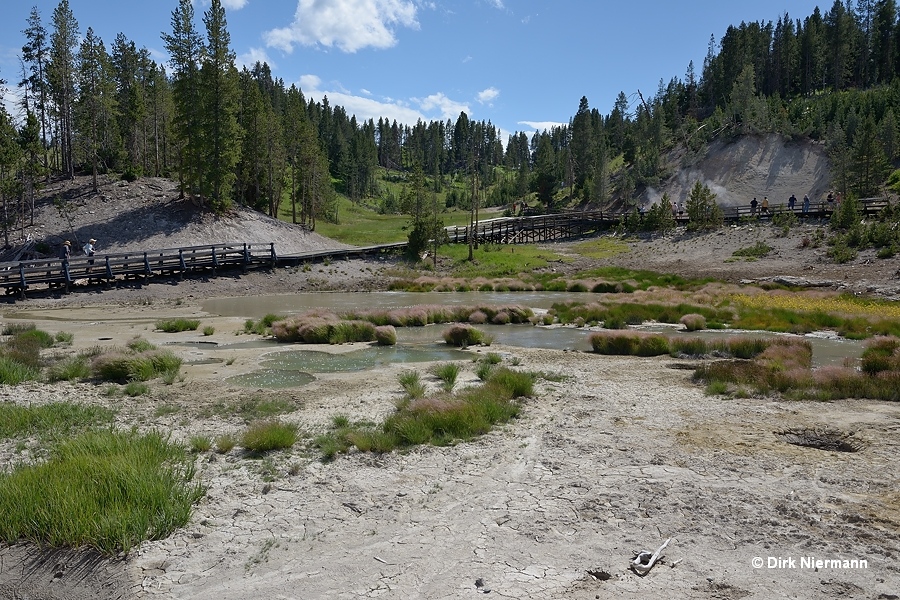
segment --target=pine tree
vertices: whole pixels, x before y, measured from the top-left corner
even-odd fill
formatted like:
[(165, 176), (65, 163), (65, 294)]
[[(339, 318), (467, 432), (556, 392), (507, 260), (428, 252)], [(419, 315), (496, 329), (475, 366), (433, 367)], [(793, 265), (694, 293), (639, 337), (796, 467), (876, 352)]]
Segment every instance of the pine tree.
[[(78, 72), (79, 94), (76, 105), (76, 120), (85, 161), (91, 166), (92, 186), (95, 193), (99, 191), (98, 178), (99, 163), (101, 159), (101, 149), (104, 145), (104, 140), (110, 141), (115, 112), (115, 89), (108, 55), (101, 39), (95, 36), (93, 29), (89, 27), (81, 44), (78, 56)], [(107, 153), (114, 151), (111, 147)]]
[(9, 232), (15, 222), (9, 210), (9, 203), (18, 195), (19, 187), (16, 178), (16, 168), (20, 161), (21, 150), (17, 142), (17, 135), (13, 122), (2, 101), (2, 89), (6, 82), (0, 79), (0, 203), (2, 203), (2, 213), (0, 213), (0, 219), (2, 223), (5, 247), (9, 247)]
[(560, 179), (556, 175), (557, 170), (554, 151), (550, 136), (545, 132), (538, 137), (538, 145), (535, 158), (535, 168), (531, 188), (537, 195), (539, 201), (543, 203), (546, 212), (552, 212), (554, 208), (554, 195)]
[(886, 174), (887, 168), (887, 162), (882, 144), (878, 137), (877, 127), (872, 116), (868, 115), (863, 120), (854, 137), (853, 146), (851, 150), (851, 174), (853, 178), (853, 191), (860, 197), (866, 197), (876, 193)]
[(721, 227), (724, 221), (723, 212), (716, 202), (716, 196), (707, 185), (698, 180), (693, 186), (686, 203), (686, 210), (689, 220), (689, 227), (693, 229), (715, 229)]
[(27, 40), (26, 44), (22, 48), (22, 62), (28, 66), (29, 75), (21, 82), (26, 92), (26, 100), (29, 89), (34, 99), (34, 107), (25, 106), (27, 113), (34, 109), (39, 117), (40, 127), (39, 138), (41, 142), (41, 150), (42, 160), (45, 176), (49, 183), (49, 161), (46, 142), (48, 138), (48, 94), (47, 69), (49, 58), (49, 48), (47, 44), (47, 33), (42, 23), (38, 8), (33, 6), (27, 22), (28, 26), (23, 32)]
[(74, 141), (75, 137), (74, 116), (74, 106), (76, 94), (75, 71), (76, 49), (79, 35), (78, 24), (69, 6), (68, 0), (62, 0), (52, 14), (53, 29), (50, 42), (50, 60), (48, 71), (51, 96), (54, 102), (58, 125), (58, 136), (60, 141), (61, 171), (74, 180)]
[(171, 16), (172, 34), (161, 34), (169, 54), (172, 67), (173, 105), (173, 128), (179, 159), (179, 176), (182, 194), (200, 194), (200, 184), (203, 176), (202, 137), (200, 80), (198, 67), (204, 52), (203, 41), (194, 24), (194, 12), (192, 0), (179, 0), (179, 5)]
[(574, 176), (574, 188), (575, 194), (584, 189), (591, 172), (593, 163), (592, 151), (593, 147), (591, 136), (592, 132), (591, 115), (587, 97), (583, 96), (580, 100), (578, 110), (572, 121), (571, 129), (572, 133), (571, 148)]
[(112, 49), (111, 61), (114, 69), (116, 85), (116, 97), (119, 108), (119, 126), (125, 153), (125, 163), (122, 168), (127, 174), (136, 175), (143, 174), (143, 140), (142, 131), (146, 118), (146, 105), (141, 83), (141, 56), (134, 43), (120, 33), (116, 37)]
[(234, 168), (239, 158), (241, 132), (236, 118), (238, 99), (237, 79), (238, 75), (234, 65), (235, 55), (230, 46), (230, 35), (227, 30), (226, 15), (220, 0), (212, 0), (210, 7), (204, 14), (203, 19), (207, 34), (206, 48), (200, 72), (202, 109), (199, 116), (202, 126), (202, 143), (200, 157), (206, 167), (201, 178), (201, 194), (208, 199), (216, 213), (229, 209), (232, 197), (232, 188), (235, 178)]

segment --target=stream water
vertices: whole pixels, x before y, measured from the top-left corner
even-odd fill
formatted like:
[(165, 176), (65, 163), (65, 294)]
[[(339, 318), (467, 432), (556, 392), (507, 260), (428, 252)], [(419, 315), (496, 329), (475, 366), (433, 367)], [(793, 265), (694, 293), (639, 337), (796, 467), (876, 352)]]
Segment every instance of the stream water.
[[(268, 313), (283, 315), (300, 314), (313, 308), (334, 311), (390, 309), (427, 304), (454, 305), (499, 304), (517, 304), (539, 309), (548, 309), (555, 303), (572, 300), (587, 301), (590, 295), (582, 293), (533, 292), (456, 292), (442, 293), (375, 292), (371, 293), (309, 293), (275, 296), (223, 298), (207, 300), (202, 307), (205, 311), (216, 315), (260, 318)], [(261, 370), (228, 380), (236, 384), (264, 387), (278, 387), (300, 385), (312, 379), (316, 373), (364, 370), (375, 368), (383, 364), (468, 359), (470, 355), (447, 348), (442, 339), (443, 325), (397, 328), (397, 347), (373, 347), (337, 355), (306, 350), (289, 350), (278, 352), (263, 361)], [(529, 325), (480, 325), (498, 344), (522, 347), (590, 351), (589, 329), (568, 327), (537, 327)], [(845, 359), (858, 357), (862, 351), (862, 343), (826, 335), (808, 335), (808, 339), (813, 347), (813, 366), (841, 365)], [(641, 328), (671, 336), (697, 336), (711, 338), (740, 336), (757, 337), (774, 337), (780, 334), (753, 331), (713, 330), (685, 333), (665, 326)], [(255, 347), (277, 349), (285, 347), (274, 342), (252, 342)]]

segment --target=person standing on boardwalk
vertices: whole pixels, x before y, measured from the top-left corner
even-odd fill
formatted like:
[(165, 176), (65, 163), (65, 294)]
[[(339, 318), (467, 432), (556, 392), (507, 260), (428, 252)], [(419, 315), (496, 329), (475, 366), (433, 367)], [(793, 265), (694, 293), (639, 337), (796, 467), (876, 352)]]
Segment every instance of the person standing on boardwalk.
[(802, 207), (802, 213), (806, 215), (809, 211), (810, 205), (810, 200), (808, 196), (809, 195), (804, 195), (804, 197)]
[(796, 198), (794, 194), (792, 194), (789, 199), (788, 202), (788, 209), (793, 212), (795, 209)]
[(71, 254), (71, 243), (69, 240), (65, 240), (60, 248), (59, 257), (63, 262), (68, 262)]
[(761, 206), (761, 212), (768, 215), (769, 203), (767, 196), (763, 199)]
[(750, 203), (751, 211), (751, 215), (755, 215), (757, 210), (758, 202), (755, 196)]
[(93, 265), (94, 261), (93, 257), (95, 252), (94, 244), (98, 241), (92, 237), (82, 248), (84, 254), (90, 258), (88, 262), (89, 265)]

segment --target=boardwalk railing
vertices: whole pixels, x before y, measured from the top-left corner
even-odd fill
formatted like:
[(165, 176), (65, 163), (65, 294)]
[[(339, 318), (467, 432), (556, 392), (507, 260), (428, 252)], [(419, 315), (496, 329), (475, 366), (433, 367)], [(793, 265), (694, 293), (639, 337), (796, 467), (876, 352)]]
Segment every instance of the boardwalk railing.
[(277, 258), (273, 243), (261, 244), (234, 243), (230, 244), (219, 244), (149, 251), (72, 257), (67, 260), (57, 259), (30, 260), (13, 263), (0, 263), (0, 287), (5, 288), (7, 294), (17, 294), (24, 299), (27, 290), (38, 284), (67, 291), (76, 281), (83, 280), (90, 282), (109, 283), (118, 278), (129, 279), (141, 278), (145, 280), (154, 275), (177, 275), (204, 270), (265, 265), (275, 266)]

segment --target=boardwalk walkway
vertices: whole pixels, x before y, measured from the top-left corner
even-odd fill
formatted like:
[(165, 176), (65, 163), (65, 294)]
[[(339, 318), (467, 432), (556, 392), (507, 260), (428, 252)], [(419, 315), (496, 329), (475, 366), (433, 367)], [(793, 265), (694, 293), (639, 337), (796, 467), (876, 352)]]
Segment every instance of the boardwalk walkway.
[[(273, 243), (228, 243), (157, 250), (73, 257), (66, 261), (59, 259), (44, 259), (0, 263), (0, 285), (7, 293), (25, 299), (27, 290), (38, 288), (59, 289), (67, 292), (77, 283), (111, 285), (117, 280), (141, 279), (146, 280), (155, 275), (181, 276), (189, 273), (224, 269), (292, 266), (308, 262), (357, 258), (406, 249), (406, 241), (372, 246), (325, 250), (278, 256)], [(571, 211), (557, 214), (501, 218), (479, 221), (475, 227), (447, 227), (446, 232), (451, 243), (468, 243), (471, 228), (478, 243), (505, 244), (523, 244), (571, 239), (607, 230), (620, 223), (624, 215), (620, 212), (598, 211)], [(752, 212), (749, 206), (724, 207), (726, 222), (733, 223), (748, 219), (770, 220), (776, 213), (789, 211), (785, 205), (771, 205), (768, 212)], [(805, 213), (797, 206), (793, 211), (800, 220), (822, 220), (830, 217), (833, 207), (823, 203)], [(878, 198), (860, 200), (861, 210), (864, 216), (876, 214), (890, 204), (887, 200)], [(684, 213), (676, 216), (678, 225), (686, 225), (689, 221)]]

